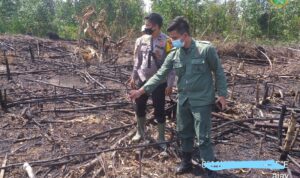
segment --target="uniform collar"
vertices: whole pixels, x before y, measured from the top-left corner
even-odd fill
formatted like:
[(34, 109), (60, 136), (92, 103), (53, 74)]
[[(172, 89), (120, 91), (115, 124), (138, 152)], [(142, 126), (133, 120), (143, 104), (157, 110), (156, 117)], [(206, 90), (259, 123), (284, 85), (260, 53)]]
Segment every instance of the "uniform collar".
[(192, 39), (190, 47), (186, 49), (187, 48), (180, 48), (180, 51), (184, 53), (184, 54), (188, 54), (189, 53), (196, 47), (196, 43), (194, 39)]

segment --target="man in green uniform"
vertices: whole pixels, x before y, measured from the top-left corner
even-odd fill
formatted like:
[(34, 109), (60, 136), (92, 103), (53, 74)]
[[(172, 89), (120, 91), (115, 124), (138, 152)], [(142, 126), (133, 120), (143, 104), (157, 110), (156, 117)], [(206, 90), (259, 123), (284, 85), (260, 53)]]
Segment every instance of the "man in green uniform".
[[(177, 84), (178, 90), (177, 121), (177, 129), (179, 138), (181, 142), (182, 158), (180, 165), (176, 169), (176, 173), (183, 173), (191, 170), (192, 166), (191, 160), (195, 134), (199, 144), (200, 156), (202, 161), (214, 161), (215, 159), (212, 147), (210, 135), (211, 135), (211, 117), (212, 107), (215, 102), (215, 90), (217, 93), (217, 102), (221, 105), (222, 109), (226, 108), (227, 83), (221, 63), (214, 47), (207, 42), (196, 41), (191, 37), (188, 22), (182, 17), (176, 17), (171, 23), (167, 30), (172, 40), (173, 48), (160, 69), (146, 84), (138, 90), (132, 90), (129, 97), (132, 99), (136, 99), (145, 93), (151, 93), (159, 84), (161, 80), (165, 79), (168, 72), (174, 69), (178, 78)], [(207, 170), (208, 175), (213, 174), (211, 171)]]

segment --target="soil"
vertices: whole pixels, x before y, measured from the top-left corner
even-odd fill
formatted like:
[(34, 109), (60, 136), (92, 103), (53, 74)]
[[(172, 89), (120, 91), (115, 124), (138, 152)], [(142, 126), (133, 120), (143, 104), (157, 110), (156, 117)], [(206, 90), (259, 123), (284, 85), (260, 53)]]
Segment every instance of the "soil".
[[(132, 69), (132, 57), (133, 43), (127, 44), (121, 52), (113, 55), (119, 56), (117, 62), (113, 63), (108, 60), (100, 63), (94, 58), (89, 65), (76, 53), (77, 41), (50, 40), (29, 36), (15, 35), (17, 36), (1, 35), (0, 40), (0, 80), (3, 106), (0, 112), (0, 164), (7, 158), (5, 177), (20, 178), (28, 176), (22, 166), (24, 162), (28, 162), (32, 167), (36, 177), (58, 178), (99, 177), (175, 177), (182, 178), (203, 176), (203, 169), (195, 164), (192, 172), (181, 175), (175, 175), (174, 169), (180, 161), (180, 150), (177, 142), (175, 116), (171, 114), (167, 119), (167, 127), (166, 132), (169, 149), (165, 152), (156, 145), (157, 129), (152, 116), (153, 109), (149, 100), (147, 128), (147, 139), (135, 144), (131, 139), (135, 133), (135, 121), (132, 102), (127, 99), (128, 88), (125, 83), (129, 79)], [(278, 119), (280, 115), (280, 108), (284, 105), (289, 108), (285, 115), (284, 125), (288, 125), (291, 115), (291, 109), (294, 109), (298, 129), (300, 122), (300, 100), (295, 97), (300, 88), (300, 46), (288, 46), (274, 47), (243, 43), (237, 44), (216, 44), (228, 80), (229, 98), (228, 97), (229, 109), (224, 112), (214, 113), (212, 120), (213, 127), (212, 136), (216, 158), (221, 161), (264, 160), (274, 160), (279, 161), (282, 152), (278, 143)], [(274, 177), (274, 175), (287, 174), (287, 170), (280, 171), (264, 169), (233, 169), (229, 170), (217, 171), (217, 177), (223, 178), (242, 177)], [(293, 150), (288, 153), (299, 165), (300, 159), (300, 139), (298, 135)], [(294, 177), (300, 177), (300, 168), (288, 159), (288, 168)], [(257, 121), (239, 122), (216, 128), (227, 122), (231, 121), (251, 119), (256, 117)], [(175, 92), (171, 101), (168, 97), (166, 108), (174, 108)], [(4, 50), (8, 61), (11, 75), (8, 81)], [(276, 127), (258, 126), (258, 122), (263, 122), (267, 125), (274, 123)], [(283, 135), (282, 146), (285, 142), (286, 128), (281, 131)], [(266, 85), (269, 91), (263, 102)], [(259, 121), (259, 119), (269, 119), (275, 118), (271, 121)], [(33, 51), (33, 59), (31, 55), (29, 48)], [(257, 96), (257, 85), (260, 91)]]

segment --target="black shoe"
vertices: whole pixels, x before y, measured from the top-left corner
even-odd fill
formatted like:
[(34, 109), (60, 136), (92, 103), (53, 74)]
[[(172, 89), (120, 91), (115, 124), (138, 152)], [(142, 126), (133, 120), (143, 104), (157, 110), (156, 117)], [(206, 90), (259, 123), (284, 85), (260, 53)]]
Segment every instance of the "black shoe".
[(188, 172), (192, 170), (192, 163), (191, 161), (192, 153), (188, 152), (183, 152), (182, 154), (182, 158), (181, 162), (176, 168), (176, 174), (182, 174)]

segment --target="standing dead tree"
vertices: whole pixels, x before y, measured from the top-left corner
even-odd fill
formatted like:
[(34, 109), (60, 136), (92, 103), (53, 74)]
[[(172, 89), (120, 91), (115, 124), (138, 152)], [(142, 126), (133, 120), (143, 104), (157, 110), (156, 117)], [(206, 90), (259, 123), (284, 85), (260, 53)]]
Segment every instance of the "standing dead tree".
[[(90, 63), (90, 59), (97, 58), (100, 63), (104, 63), (109, 62), (114, 63), (116, 62), (123, 47), (128, 40), (132, 36), (132, 31), (129, 31), (126, 35), (115, 41), (112, 40), (111, 35), (108, 28), (106, 24), (107, 16), (107, 12), (103, 9), (97, 14), (93, 6), (87, 6), (83, 11), (84, 16), (78, 16), (76, 17), (79, 23), (78, 38), (79, 39), (78, 44), (80, 49), (75, 52), (82, 51), (89, 51), (94, 54), (88, 56), (90, 57), (82, 57), (83, 61)], [(80, 37), (82, 33), (87, 37), (91, 39), (95, 44), (97, 50), (93, 50), (91, 46), (85, 48)], [(80, 55), (83, 56), (87, 56), (87, 55)]]

